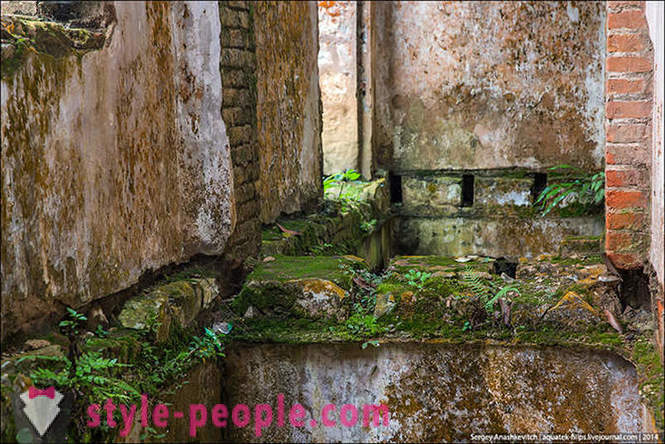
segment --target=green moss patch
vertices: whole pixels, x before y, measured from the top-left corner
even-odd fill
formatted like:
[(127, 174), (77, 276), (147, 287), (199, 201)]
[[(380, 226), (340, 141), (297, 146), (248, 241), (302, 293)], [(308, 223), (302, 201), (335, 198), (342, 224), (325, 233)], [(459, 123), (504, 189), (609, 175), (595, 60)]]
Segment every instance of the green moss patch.
[(637, 369), (639, 377), (640, 393), (647, 399), (653, 413), (657, 428), (662, 431), (665, 426), (664, 416), (665, 400), (664, 376), (663, 367), (659, 353), (653, 342), (650, 338), (642, 337), (635, 341), (632, 345), (632, 350), (627, 353), (630, 359), (635, 365)]
[(83, 29), (67, 28), (58, 23), (33, 20), (17, 16), (3, 16), (1, 20), (0, 29), (2, 35), (3, 43), (7, 42), (9, 46), (3, 48), (1, 73), (2, 79), (7, 79), (13, 76), (14, 72), (22, 66), (28, 54), (33, 53), (59, 58), (74, 55), (79, 57), (87, 52), (102, 48), (105, 42), (105, 35), (101, 32), (96, 32)]
[(282, 282), (287, 280), (317, 278), (330, 280), (345, 288), (349, 287), (348, 278), (339, 265), (350, 264), (356, 261), (342, 257), (332, 256), (322, 256), (318, 257), (304, 256), (276, 256), (274, 261), (262, 263), (256, 267), (254, 271), (248, 276), (247, 281), (275, 281)]

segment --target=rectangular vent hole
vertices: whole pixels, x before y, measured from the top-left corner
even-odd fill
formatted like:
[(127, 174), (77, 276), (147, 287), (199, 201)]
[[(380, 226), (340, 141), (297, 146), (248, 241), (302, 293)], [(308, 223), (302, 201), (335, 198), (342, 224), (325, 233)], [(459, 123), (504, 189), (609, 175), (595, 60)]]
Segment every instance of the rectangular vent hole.
[(532, 198), (532, 202), (536, 203), (536, 201), (547, 185), (547, 174), (543, 173), (535, 173), (533, 186), (531, 190)]
[(402, 198), (402, 178), (401, 176), (390, 173), (389, 176), (390, 189), (390, 193), (391, 203), (402, 203), (403, 199)]
[(473, 206), (474, 200), (474, 175), (462, 175), (462, 207), (469, 207)]

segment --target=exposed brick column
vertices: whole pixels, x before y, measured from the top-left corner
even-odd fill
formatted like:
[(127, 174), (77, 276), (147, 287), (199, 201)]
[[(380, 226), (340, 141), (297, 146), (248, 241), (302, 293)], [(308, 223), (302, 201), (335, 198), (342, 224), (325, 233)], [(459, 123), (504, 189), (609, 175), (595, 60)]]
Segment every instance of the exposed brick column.
[(650, 165), (653, 55), (644, 11), (645, 3), (641, 1), (609, 1), (607, 5), (606, 113), (606, 253), (618, 268), (633, 269), (642, 267), (648, 252)]
[(225, 256), (231, 267), (238, 266), (246, 257), (257, 255), (260, 245), (260, 228), (258, 198), (256, 185), (259, 175), (258, 150), (256, 131), (256, 61), (251, 2), (241, 1), (219, 1), (219, 8), (221, 24), (221, 55), (220, 68), (222, 76), (222, 114), (229, 140), (233, 167), (235, 196), (237, 215), (236, 227), (229, 240)]

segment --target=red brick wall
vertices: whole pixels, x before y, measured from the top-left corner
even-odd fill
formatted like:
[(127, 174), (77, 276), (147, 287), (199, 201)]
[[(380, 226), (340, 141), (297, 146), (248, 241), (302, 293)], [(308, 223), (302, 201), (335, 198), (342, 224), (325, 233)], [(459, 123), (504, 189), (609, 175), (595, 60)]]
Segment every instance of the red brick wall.
[(651, 142), (652, 85), (653, 55), (644, 11), (645, 1), (609, 1), (607, 5), (606, 115), (606, 252), (618, 268), (633, 269), (642, 267), (647, 257), (649, 241), (649, 203)]

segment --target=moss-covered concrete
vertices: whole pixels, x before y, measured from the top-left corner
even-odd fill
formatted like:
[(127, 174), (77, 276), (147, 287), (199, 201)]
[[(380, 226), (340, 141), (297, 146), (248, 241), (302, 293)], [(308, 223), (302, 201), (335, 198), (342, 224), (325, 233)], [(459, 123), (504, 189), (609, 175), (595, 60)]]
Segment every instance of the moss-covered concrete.
[(369, 182), (357, 181), (332, 184), (325, 192), (326, 199), (321, 211), (309, 214), (279, 218), (275, 223), (264, 227), (262, 234), (262, 243), (261, 252), (263, 256), (287, 255), (291, 256), (308, 255), (328, 255), (361, 254), (373, 268), (381, 266), (388, 255), (391, 234), (389, 225), (391, 215), (387, 183), (383, 177)]
[(159, 343), (167, 340), (173, 329), (172, 323), (176, 323), (182, 328), (186, 328), (192, 323), (202, 310), (206, 309), (220, 293), (214, 278), (187, 278), (189, 279), (174, 280), (162, 285), (158, 285), (138, 296), (127, 301), (118, 316), (119, 321), (123, 327), (135, 329), (146, 329), (155, 333), (155, 338)]
[[(515, 281), (493, 273), (495, 261), (487, 258), (459, 258), (412, 256), (399, 256), (394, 259), (384, 274), (372, 274), (361, 259), (354, 257), (299, 257), (279, 256), (257, 266), (241, 292), (232, 303), (236, 314), (218, 307), (233, 328), (227, 338), (238, 348), (249, 344), (357, 344), (359, 348), (392, 343), (426, 343), (465, 347), (561, 347), (581, 353), (604, 351), (622, 356), (635, 366), (642, 397), (649, 407), (658, 429), (663, 429), (662, 367), (656, 350), (650, 342), (652, 332), (632, 324), (614, 311), (624, 333), (616, 332), (603, 316), (603, 310), (612, 310), (616, 296), (611, 287), (599, 279), (607, 271), (599, 259), (567, 259), (563, 261), (545, 257), (519, 263)], [(107, 333), (90, 336), (83, 344), (82, 352), (95, 351), (131, 366), (122, 370), (124, 380), (156, 399), (168, 399), (168, 388), (178, 393), (191, 371), (206, 360), (193, 345), (193, 338), (203, 336), (196, 326), (184, 329), (178, 327), (165, 343), (157, 347), (149, 331), (113, 327)], [(345, 316), (316, 316), (296, 304), (298, 300), (317, 300), (315, 292), (307, 293), (307, 285), (334, 285), (339, 291), (339, 304), (332, 307), (343, 310)], [(489, 298), (508, 285), (516, 290), (503, 293), (502, 299), (512, 307), (509, 322), (505, 322), (500, 301), (488, 306)], [(381, 316), (374, 316), (377, 298), (391, 294), (394, 307)], [(12, 371), (13, 379), (28, 374), (37, 362), (28, 360)], [(244, 317), (250, 304), (257, 309), (252, 317)], [(36, 350), (27, 354), (44, 354), (45, 350)], [(11, 436), (11, 425), (2, 432)], [(200, 388), (194, 380), (194, 393)]]
[[(18, 17), (2, 18), (3, 48), (5, 39), (24, 48), (23, 64), (9, 77), (2, 76), (2, 159), (3, 175), (0, 220), (2, 227), (2, 338), (16, 341), (36, 331), (54, 327), (53, 321), (63, 313), (65, 305), (78, 309), (89, 303), (132, 286), (151, 270), (186, 261), (197, 254), (216, 255), (224, 253), (235, 215), (228, 137), (220, 113), (222, 98), (218, 38), (221, 24), (217, 11), (202, 3), (136, 2), (106, 2), (118, 19), (108, 28), (106, 37), (57, 25)], [(100, 50), (89, 50), (104, 43)]]
[(74, 55), (80, 57), (87, 52), (102, 48), (105, 42), (105, 36), (103, 32), (72, 28), (68, 28), (59, 23), (36, 20), (18, 16), (1, 16), (0, 29), (3, 41), (1, 79), (10, 79), (15, 71), (19, 69), (28, 53), (32, 52), (59, 58)]
[(339, 257), (333, 256), (310, 257), (306, 256), (278, 256), (257, 266), (249, 276), (241, 292), (233, 302), (234, 311), (240, 315), (244, 315), (250, 307), (263, 314), (268, 313), (275, 316), (304, 317), (334, 317), (341, 320), (345, 317), (344, 299), (352, 286), (352, 277), (346, 272), (347, 268), (357, 264), (364, 267), (362, 259), (352, 256)]
[[(451, 344), (499, 344), (543, 346), (560, 346), (569, 348), (612, 351), (635, 363), (643, 387), (643, 395), (651, 407), (657, 426), (663, 430), (662, 383), (655, 376), (662, 368), (656, 351), (650, 343), (651, 331), (622, 318), (620, 305), (615, 287), (601, 279), (608, 272), (599, 257), (573, 258), (562, 259), (543, 256), (533, 261), (522, 261), (518, 266), (516, 279), (494, 274), (494, 260), (487, 258), (458, 258), (423, 256), (397, 256), (383, 275), (373, 277), (361, 268), (351, 266), (341, 273), (351, 277), (347, 300), (352, 302), (348, 317), (340, 321), (332, 318), (311, 319), (291, 311), (287, 316), (270, 311), (270, 305), (283, 302), (283, 285), (265, 286), (261, 295), (263, 315), (247, 319), (237, 319), (233, 336), (236, 341), (259, 343), (286, 343), (290, 344), (403, 341), (424, 341)], [(259, 268), (255, 277), (284, 282), (297, 275), (309, 277), (320, 272), (319, 276), (340, 277), (330, 262), (314, 265), (308, 270), (300, 270), (302, 263), (297, 258), (281, 257), (267, 270)], [(395, 306), (374, 317), (377, 300), (389, 300)], [(622, 333), (617, 332), (609, 323), (604, 311), (610, 311), (622, 326)], [(238, 300), (245, 301), (254, 291), (245, 287)]]

